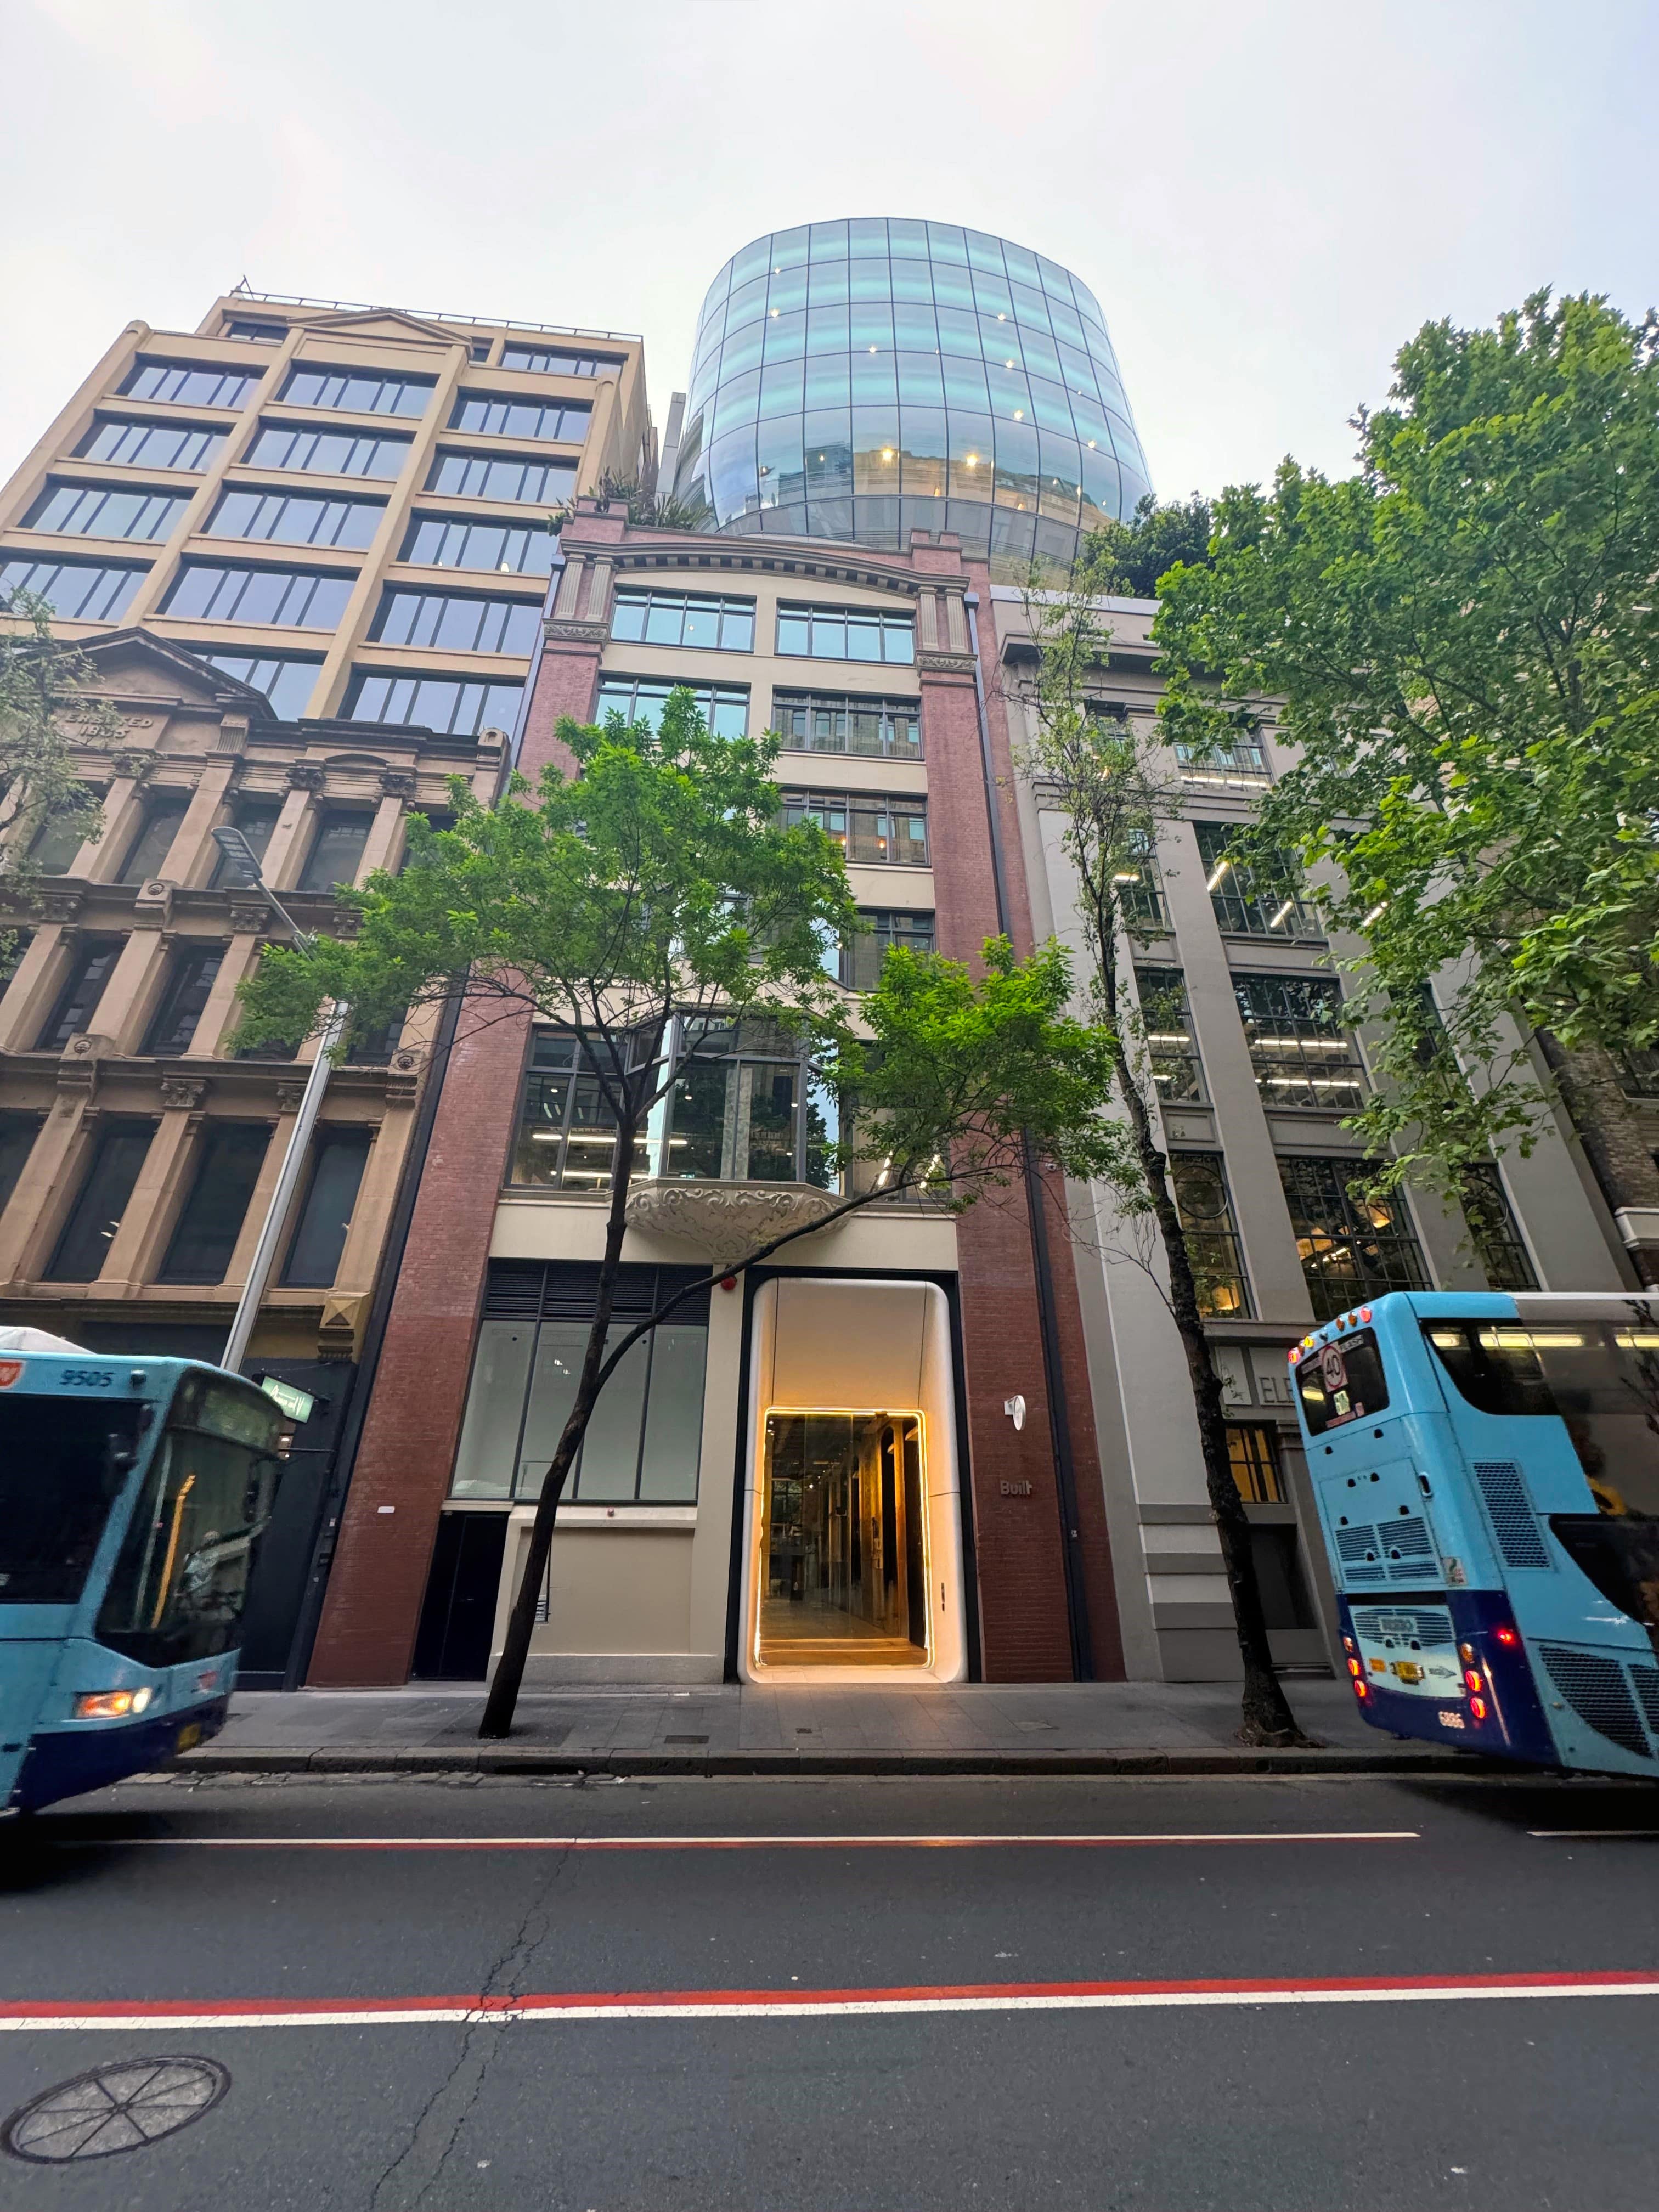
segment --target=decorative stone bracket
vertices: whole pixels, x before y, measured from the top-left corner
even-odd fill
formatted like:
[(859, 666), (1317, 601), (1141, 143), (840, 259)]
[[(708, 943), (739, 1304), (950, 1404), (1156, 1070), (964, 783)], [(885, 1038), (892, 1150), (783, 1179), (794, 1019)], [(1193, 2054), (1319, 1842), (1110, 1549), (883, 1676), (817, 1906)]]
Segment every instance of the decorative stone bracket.
[(629, 1191), (625, 1215), (629, 1228), (681, 1239), (705, 1252), (714, 1264), (734, 1264), (775, 1237), (821, 1222), (840, 1202), (834, 1195), (811, 1185), (793, 1182), (647, 1182)]

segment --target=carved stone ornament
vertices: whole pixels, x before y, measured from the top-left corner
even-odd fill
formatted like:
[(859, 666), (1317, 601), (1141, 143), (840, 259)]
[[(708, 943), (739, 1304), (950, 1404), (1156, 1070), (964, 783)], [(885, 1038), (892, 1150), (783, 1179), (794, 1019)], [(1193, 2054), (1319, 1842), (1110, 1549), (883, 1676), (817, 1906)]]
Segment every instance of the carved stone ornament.
[(299, 1111), (303, 1097), (306, 1086), (304, 1082), (288, 1082), (277, 1085), (276, 1093), (277, 1111), (281, 1114), (295, 1114)]
[(629, 1227), (681, 1239), (705, 1252), (714, 1264), (733, 1264), (780, 1235), (820, 1222), (836, 1206), (837, 1199), (815, 1186), (799, 1183), (689, 1182), (645, 1182), (629, 1191), (625, 1216)]
[(407, 799), (415, 796), (416, 789), (416, 778), (413, 771), (400, 769), (388, 769), (381, 771), (379, 781), (382, 796)]
[(134, 925), (166, 929), (171, 922), (173, 901), (175, 885), (167, 879), (147, 879), (138, 887), (134, 903)]
[(44, 921), (66, 924), (73, 922), (81, 913), (84, 902), (84, 894), (80, 889), (46, 889), (35, 894), (40, 913)]
[(394, 1053), (388, 1066), (386, 1082), (386, 1095), (388, 1104), (407, 1104), (412, 1103), (417, 1095), (425, 1055), (419, 1048), (405, 1048)]
[(319, 791), (325, 787), (325, 771), (320, 764), (307, 762), (295, 762), (289, 765), (287, 774), (288, 783), (290, 788)]
[(271, 911), (263, 901), (246, 901), (240, 902), (233, 896), (230, 910), (230, 926), (234, 933), (258, 933), (269, 927)]
[(111, 756), (111, 765), (116, 777), (142, 782), (152, 775), (158, 764), (156, 757), (153, 751), (136, 752), (118, 748)]
[(70, 1036), (59, 1059), (56, 1080), (58, 1090), (93, 1091), (96, 1085), (100, 1061), (112, 1048), (110, 1038), (93, 1033), (80, 1033)]
[(608, 640), (611, 632), (605, 623), (561, 618), (549, 618), (544, 624), (544, 634), (549, 642), (603, 646)]
[(163, 1109), (193, 1110), (200, 1106), (208, 1091), (209, 1085), (206, 1079), (164, 1078), (161, 1084), (161, 1102)]
[(916, 656), (916, 667), (921, 676), (951, 676), (972, 678), (975, 665), (972, 654), (945, 652), (920, 652)]

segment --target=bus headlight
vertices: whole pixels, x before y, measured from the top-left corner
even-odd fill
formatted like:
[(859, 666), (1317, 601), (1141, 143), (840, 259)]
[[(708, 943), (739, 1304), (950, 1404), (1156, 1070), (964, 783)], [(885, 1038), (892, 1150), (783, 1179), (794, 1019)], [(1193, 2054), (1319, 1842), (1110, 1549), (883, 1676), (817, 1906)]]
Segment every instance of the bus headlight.
[(154, 1692), (148, 1685), (134, 1689), (79, 1694), (74, 1700), (73, 1717), (78, 1719), (114, 1719), (143, 1714), (152, 1702)]

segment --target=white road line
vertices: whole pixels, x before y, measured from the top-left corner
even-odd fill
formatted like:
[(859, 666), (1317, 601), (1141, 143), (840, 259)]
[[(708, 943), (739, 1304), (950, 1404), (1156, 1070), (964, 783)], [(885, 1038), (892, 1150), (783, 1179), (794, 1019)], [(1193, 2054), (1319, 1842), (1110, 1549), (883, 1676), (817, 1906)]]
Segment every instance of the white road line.
[(1528, 1838), (1538, 1839), (1653, 1839), (1659, 1837), (1659, 1829), (1607, 1829), (1599, 1828), (1528, 1831)]

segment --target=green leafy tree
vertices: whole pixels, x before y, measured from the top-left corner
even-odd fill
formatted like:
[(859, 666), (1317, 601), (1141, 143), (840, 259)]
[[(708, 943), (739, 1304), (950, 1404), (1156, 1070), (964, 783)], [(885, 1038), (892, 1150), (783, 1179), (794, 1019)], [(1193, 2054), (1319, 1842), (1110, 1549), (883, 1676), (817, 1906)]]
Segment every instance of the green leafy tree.
[(1159, 823), (1180, 813), (1180, 792), (1161, 769), (1156, 742), (1128, 716), (1111, 717), (1093, 709), (1090, 695), (1109, 660), (1110, 626), (1101, 600), (1117, 587), (1115, 550), (1103, 545), (1080, 561), (1065, 590), (1029, 592), (1025, 614), (1038, 656), (1024, 693), (1033, 732), (1021, 763), (1064, 825), (1061, 843), (1075, 874), (1077, 916), (1086, 954), (1089, 1012), (1113, 1059), (1115, 1144), (1102, 1146), (1097, 1172), (1127, 1231), (1149, 1227), (1164, 1263), (1162, 1278), (1146, 1252), (1147, 1272), (1168, 1304), (1185, 1357), (1210, 1504), (1228, 1580), (1243, 1674), (1240, 1736), (1249, 1743), (1289, 1744), (1303, 1740), (1273, 1668), (1245, 1506), (1231, 1468), (1220, 1378), (1211, 1355), (1203, 1318), (1218, 1286), (1215, 1252), (1184, 1226), (1152, 1103), (1155, 1073), (1148, 1035), (1169, 1027), (1174, 1009), (1136, 1005), (1125, 973), (1126, 957), (1159, 921), (1155, 854)]
[(1196, 491), (1186, 501), (1159, 504), (1150, 493), (1142, 498), (1127, 520), (1110, 522), (1085, 539), (1080, 575), (1085, 577), (1094, 592), (1155, 599), (1162, 576), (1178, 564), (1191, 566), (1206, 563), (1213, 520), (1210, 502)]
[(77, 765), (77, 751), (106, 750), (119, 742), (122, 725), (112, 702), (87, 699), (82, 689), (94, 672), (86, 654), (54, 637), (50, 605), (39, 596), (19, 591), (0, 597), (0, 876), (14, 893), (23, 890), (40, 872), (29, 855), (46, 834), (64, 845), (98, 835), (101, 823), (100, 805)]
[(710, 733), (689, 691), (675, 691), (659, 726), (560, 727), (578, 773), (548, 768), (533, 795), (520, 781), (497, 808), (481, 807), (458, 781), (454, 829), (440, 832), (413, 818), (409, 865), (339, 896), (357, 926), (352, 934), (269, 951), (245, 994), (248, 1031), (297, 1036), (314, 1026), (325, 1003), (348, 1001), (362, 1021), (461, 990), (477, 1011), (552, 1019), (577, 1038), (616, 1136), (595, 1310), (571, 1408), (542, 1487), (523, 1572), (481, 1727), (487, 1736), (509, 1730), (562, 1492), (600, 1389), (634, 1342), (699, 1287), (691, 1285), (607, 1347), (629, 1194), (653, 1109), (696, 1066), (705, 1030), (746, 1018), (793, 1032), (842, 1106), (842, 1137), (827, 1144), (829, 1181), (843, 1186), (820, 1218), (714, 1267), (703, 1281), (720, 1280), (805, 1234), (897, 1193), (959, 1207), (1023, 1173), (1027, 1156), (1074, 1175), (1095, 1172), (1110, 1140), (1100, 1113), (1112, 1071), (1106, 1040), (1066, 1012), (1072, 984), (1066, 956), (1052, 944), (1022, 962), (1000, 939), (985, 945), (981, 974), (939, 957), (895, 949), (857, 1009), (825, 971), (825, 948), (860, 928), (840, 848), (814, 823), (783, 826), (774, 739), (733, 739)]
[[(1659, 319), (1632, 323), (1597, 297), (1536, 295), (1489, 330), (1428, 324), (1399, 352), (1389, 406), (1358, 418), (1359, 471), (1336, 483), (1285, 460), (1271, 490), (1230, 489), (1216, 504), (1212, 560), (1165, 576), (1154, 632), (1170, 680), (1161, 709), (1168, 733), (1202, 753), (1254, 726), (1264, 696), (1280, 700), (1279, 729), (1298, 759), (1261, 806), (1257, 845), (1299, 853), (1329, 926), (1364, 940), (1352, 958), (1354, 1018), (1378, 1024), (1381, 1086), (1352, 1125), (1388, 1160), (1379, 1188), (1413, 1171), (1454, 1199), (1504, 1146), (1530, 1149), (1550, 1091), (1563, 1099), (1612, 1208), (1659, 1209), (1659, 1171), (1624, 1091), (1619, 1056), (1659, 1039)], [(1659, 1246), (1634, 1247), (1644, 1281), (1659, 1280)]]

